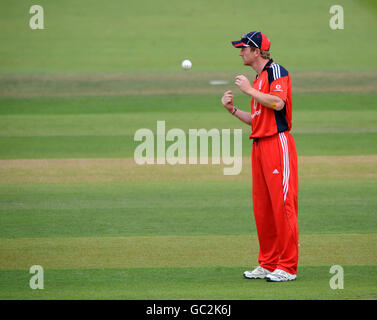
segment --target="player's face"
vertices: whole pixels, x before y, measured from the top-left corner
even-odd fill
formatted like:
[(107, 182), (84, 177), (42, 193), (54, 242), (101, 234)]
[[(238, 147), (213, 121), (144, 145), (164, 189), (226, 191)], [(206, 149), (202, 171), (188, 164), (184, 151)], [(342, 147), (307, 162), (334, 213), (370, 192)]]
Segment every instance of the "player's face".
[(242, 57), (244, 65), (249, 65), (251, 66), (255, 59), (255, 55), (253, 51), (252, 51), (250, 47), (244, 47), (246, 48), (241, 48), (240, 53), (239, 55)]

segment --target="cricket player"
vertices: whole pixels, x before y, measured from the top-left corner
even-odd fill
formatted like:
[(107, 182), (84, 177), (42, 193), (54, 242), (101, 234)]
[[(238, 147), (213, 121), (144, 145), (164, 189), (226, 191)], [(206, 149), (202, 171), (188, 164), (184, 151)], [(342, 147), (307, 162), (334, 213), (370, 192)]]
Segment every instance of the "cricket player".
[(271, 282), (279, 282), (295, 280), (297, 276), (298, 252), (298, 226), (297, 222), (298, 208), (298, 179), (297, 156), (295, 142), (290, 132), (292, 125), (292, 105), (291, 80), (288, 71), (270, 58), (270, 41), (262, 32), (254, 31), (247, 34), (242, 35), (241, 40), (231, 42), (233, 46), (240, 49), (240, 55), (245, 65), (253, 68), (257, 74), (252, 84), (244, 75), (238, 75), (235, 79), (235, 83), (243, 93), (251, 96), (251, 112), (242, 111), (234, 105), (232, 91), (226, 91), (222, 98), (222, 103), (230, 113), (251, 127), (252, 131), (250, 137), (253, 141), (252, 152), (252, 190), (253, 208), (260, 248), (258, 260), (259, 264), (253, 271), (244, 271), (244, 277), (250, 279), (265, 279)]

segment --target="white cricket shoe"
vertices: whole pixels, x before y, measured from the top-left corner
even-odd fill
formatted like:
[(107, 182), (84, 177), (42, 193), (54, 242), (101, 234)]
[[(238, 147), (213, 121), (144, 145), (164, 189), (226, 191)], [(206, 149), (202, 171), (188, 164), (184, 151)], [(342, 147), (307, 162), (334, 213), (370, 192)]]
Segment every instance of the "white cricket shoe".
[(297, 276), (293, 274), (291, 274), (285, 271), (280, 269), (277, 269), (270, 273), (266, 276), (267, 281), (272, 282), (278, 282), (291, 281), (296, 280)]
[(248, 279), (265, 279), (267, 275), (271, 274), (271, 272), (267, 270), (260, 266), (258, 266), (252, 271), (245, 271), (243, 274), (244, 277)]

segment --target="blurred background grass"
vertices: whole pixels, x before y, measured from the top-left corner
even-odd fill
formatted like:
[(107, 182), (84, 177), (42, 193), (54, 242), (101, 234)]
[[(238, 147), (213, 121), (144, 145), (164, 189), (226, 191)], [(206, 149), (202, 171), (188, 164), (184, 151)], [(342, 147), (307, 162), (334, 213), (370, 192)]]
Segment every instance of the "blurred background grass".
[(329, 29), (330, 9), (331, 4), (327, 0), (309, 1), (289, 0), (285, 1), (273, 0), (268, 2), (244, 0), (205, 1), (161, 0), (130, 1), (116, 0), (82, 1), (66, 0), (63, 5), (60, 1), (42, 0), (37, 2), (45, 9), (45, 30), (30, 30), (29, 25), (29, 9), (35, 2), (28, 0), (21, 1), (1, 0), (0, 7), (1, 42), (0, 55), (0, 72), (136, 72), (143, 71), (154, 72), (179, 71), (181, 61), (185, 58), (192, 59), (194, 71), (240, 70), (240, 60), (229, 41), (239, 39), (241, 34), (257, 29), (267, 34), (272, 42), (271, 49), (272, 56), (278, 58), (279, 62), (290, 70), (330, 70), (375, 69), (377, 65), (375, 33), (377, 12), (369, 8), (377, 6), (371, 1), (343, 0), (336, 3), (343, 6), (345, 14), (345, 29), (336, 31)]

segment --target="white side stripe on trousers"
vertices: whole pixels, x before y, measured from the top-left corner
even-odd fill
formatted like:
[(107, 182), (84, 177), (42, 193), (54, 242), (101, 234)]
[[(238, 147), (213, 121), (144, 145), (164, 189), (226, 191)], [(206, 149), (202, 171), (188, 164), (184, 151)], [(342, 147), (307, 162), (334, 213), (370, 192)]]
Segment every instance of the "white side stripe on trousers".
[(287, 139), (283, 131), (279, 135), (280, 141), (282, 146), (283, 154), (283, 189), (284, 201), (286, 200), (287, 192), (288, 194), (289, 182), (290, 171), (289, 160), (289, 155), (288, 148)]

